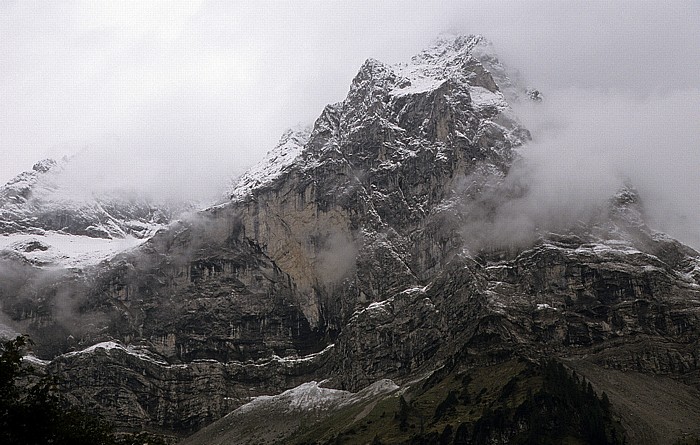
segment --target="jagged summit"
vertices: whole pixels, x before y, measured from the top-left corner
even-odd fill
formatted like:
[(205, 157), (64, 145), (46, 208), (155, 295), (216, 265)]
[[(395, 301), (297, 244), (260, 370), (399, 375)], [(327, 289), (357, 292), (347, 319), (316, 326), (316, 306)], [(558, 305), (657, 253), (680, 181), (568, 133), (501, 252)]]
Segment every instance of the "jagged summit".
[[(326, 107), (311, 129), (301, 129), (285, 133), (278, 144), (259, 164), (239, 178), (228, 194), (233, 200), (249, 198), (256, 187), (264, 188), (283, 178), (282, 173), (298, 168), (302, 170), (312, 168), (328, 159), (340, 156), (353, 163), (350, 159), (369, 155), (370, 146), (357, 147), (359, 151), (348, 151), (348, 144), (369, 127), (385, 133), (387, 140), (396, 139), (400, 148), (394, 152), (381, 150), (376, 158), (381, 162), (386, 155), (398, 162), (411, 154), (422, 141), (429, 143), (436, 138), (445, 145), (460, 144), (459, 139), (470, 145), (478, 144), (479, 139), (494, 132), (504, 132), (508, 143), (496, 147), (501, 160), (495, 163), (506, 165), (511, 155), (508, 147), (520, 145), (529, 138), (527, 131), (519, 124), (499, 86), (501, 84), (510, 92), (515, 91), (516, 82), (510, 79), (505, 69), (495, 56), (489, 42), (481, 36), (442, 36), (429, 48), (414, 56), (409, 62), (389, 65), (375, 59), (367, 59), (351, 83), (346, 100)], [(442, 109), (426, 108), (433, 103)], [(478, 114), (481, 119), (476, 119), (469, 114)]]
[(238, 199), (243, 198), (250, 194), (253, 190), (276, 178), (295, 161), (297, 157), (302, 151), (304, 146), (310, 137), (311, 129), (308, 127), (299, 126), (289, 129), (283, 134), (275, 148), (269, 151), (263, 159), (237, 179), (227, 194), (230, 199)]
[(443, 81), (452, 78), (461, 78), (466, 75), (472, 85), (476, 85), (486, 88), (492, 92), (496, 92), (498, 87), (493, 80), (486, 78), (476, 79), (477, 75), (473, 70), (475, 63), (477, 47), (482, 47), (482, 53), (489, 52), (487, 49), (489, 42), (481, 36), (456, 36), (444, 35), (435, 40), (433, 45), (412, 57), (410, 63), (396, 65), (396, 69), (408, 79), (431, 79), (435, 81)]

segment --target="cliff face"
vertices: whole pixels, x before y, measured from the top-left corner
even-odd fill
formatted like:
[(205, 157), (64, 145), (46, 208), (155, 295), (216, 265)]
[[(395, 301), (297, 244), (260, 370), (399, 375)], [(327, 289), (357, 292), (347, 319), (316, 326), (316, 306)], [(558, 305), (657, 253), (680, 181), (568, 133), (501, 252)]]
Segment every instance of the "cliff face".
[(698, 324), (700, 312), (697, 281), (697, 262), (680, 271), (670, 267), (654, 256), (631, 248), (618, 245), (560, 242), (548, 240), (521, 253), (514, 260), (480, 263), (468, 258), (457, 258), (426, 287), (409, 289), (354, 314), (336, 342), (336, 348), (341, 359), (337, 377), (346, 387), (358, 389), (381, 377), (398, 379), (430, 368), (437, 362), (469, 356), (474, 360), (493, 360), (500, 355), (518, 355), (534, 359), (544, 356), (580, 357), (607, 368), (665, 374), (676, 374), (689, 384), (698, 385)]
[(512, 148), (528, 138), (528, 133), (510, 117), (508, 105), (491, 75), (471, 52), (483, 42), (478, 38), (461, 38), (443, 43), (415, 57), (410, 64), (391, 67), (374, 60), (365, 63), (353, 81), (345, 101), (327, 107), (316, 122), (305, 146), (294, 163), (253, 190), (246, 190), (246, 183), (233, 190), (233, 207), (240, 211), (245, 236), (255, 240), (280, 267), (290, 274), (304, 300), (301, 304), (309, 321), (316, 326), (340, 327), (353, 311), (394, 291), (425, 282), (462, 248), (452, 204), (474, 193), (464, 189), (467, 178), (504, 175), (513, 155)]
[[(542, 99), (512, 80), (481, 37), (443, 39), (405, 64), (389, 66), (370, 59), (361, 67), (344, 102), (327, 106), (312, 128), (288, 132), (263, 163), (243, 177), (231, 191), (231, 201), (170, 225), (133, 250), (90, 268), (55, 278), (36, 271), (31, 265), (17, 266), (13, 287), (4, 287), (3, 311), (31, 331), (58, 333), (64, 339), (37, 345), (42, 356), (53, 359), (44, 369), (63, 378), (65, 390), (126, 428), (139, 426), (180, 433), (191, 431), (262, 394), (274, 394), (314, 379), (329, 379), (328, 384), (355, 392), (386, 377), (406, 384), (441, 368), (493, 366), (517, 358), (533, 362), (550, 356), (602, 367), (672, 376), (684, 385), (699, 385), (700, 261), (696, 252), (645, 227), (640, 200), (631, 188), (620, 192), (600, 214), (560, 234), (544, 234), (527, 246), (471, 252), (465, 226), (477, 213), (489, 215), (489, 195), (501, 183), (516, 156), (514, 149), (530, 138), (514, 116), (507, 101)], [(59, 354), (101, 341), (121, 342), (81, 353)], [(91, 320), (78, 327), (66, 320)]]
[(62, 355), (44, 366), (44, 370), (60, 379), (64, 391), (77, 403), (97, 412), (106, 414), (123, 430), (149, 429), (168, 434), (197, 430), (208, 423), (221, 417), (240, 405), (240, 401), (261, 395), (278, 392), (280, 388), (297, 386), (316, 376), (329, 357), (330, 349), (299, 359), (282, 358), (275, 356), (254, 362), (203, 360), (194, 360), (184, 364), (170, 364), (145, 348), (126, 347), (113, 342), (103, 342), (82, 351)]

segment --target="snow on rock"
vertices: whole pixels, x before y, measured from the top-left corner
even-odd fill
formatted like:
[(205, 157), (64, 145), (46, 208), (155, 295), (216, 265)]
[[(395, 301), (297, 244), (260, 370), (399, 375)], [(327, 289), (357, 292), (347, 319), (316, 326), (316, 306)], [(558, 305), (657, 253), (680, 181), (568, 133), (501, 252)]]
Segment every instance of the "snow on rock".
[(250, 194), (255, 188), (261, 187), (277, 178), (292, 165), (298, 156), (302, 153), (304, 146), (309, 140), (311, 133), (310, 127), (297, 127), (286, 131), (281, 138), (277, 146), (268, 152), (265, 158), (241, 176), (227, 194), (232, 199), (238, 199), (243, 198)]
[(335, 409), (370, 399), (379, 395), (391, 393), (399, 388), (393, 381), (386, 379), (376, 382), (356, 393), (340, 390), (321, 387), (321, 383), (314, 381), (308, 382), (274, 396), (260, 396), (255, 398), (248, 403), (238, 408), (233, 414), (240, 414), (260, 409), (264, 409), (272, 407), (288, 412), (326, 411), (335, 408)]
[(394, 297), (390, 297), (385, 300), (377, 302), (372, 302), (365, 308), (355, 311), (352, 315), (352, 317), (360, 316), (366, 312), (375, 312), (379, 311), (390, 312), (394, 301)]
[(48, 231), (40, 235), (22, 234), (0, 235), (0, 252), (11, 252), (23, 258), (35, 266), (46, 268), (77, 268), (94, 265), (111, 258), (118, 254), (134, 248), (145, 242), (148, 238), (139, 238), (129, 235), (123, 238), (98, 238)]
[(22, 357), (22, 362), (26, 362), (32, 365), (43, 367), (49, 364), (50, 362), (51, 361), (41, 359), (31, 354), (28, 354)]
[(106, 342), (101, 342), (79, 351), (71, 352), (64, 354), (64, 356), (73, 356), (81, 354), (89, 354), (94, 352), (99, 349), (102, 349), (108, 351), (113, 349), (117, 349), (126, 350), (124, 346), (119, 343), (112, 341), (108, 341)]
[(106, 341), (93, 345), (82, 350), (67, 353), (58, 357), (74, 357), (82, 355), (91, 354), (101, 350), (106, 352), (108, 354), (113, 350), (119, 350), (140, 359), (156, 363), (160, 365), (166, 365), (168, 363), (156, 357), (144, 349), (135, 347), (130, 345), (126, 346), (120, 343), (113, 341)]
[(279, 362), (283, 364), (291, 364), (305, 362), (310, 362), (316, 359), (320, 356), (324, 355), (328, 353), (335, 348), (335, 344), (330, 344), (321, 351), (307, 355), (299, 357), (300, 356), (294, 356), (280, 357), (276, 355), (272, 355), (272, 360)]

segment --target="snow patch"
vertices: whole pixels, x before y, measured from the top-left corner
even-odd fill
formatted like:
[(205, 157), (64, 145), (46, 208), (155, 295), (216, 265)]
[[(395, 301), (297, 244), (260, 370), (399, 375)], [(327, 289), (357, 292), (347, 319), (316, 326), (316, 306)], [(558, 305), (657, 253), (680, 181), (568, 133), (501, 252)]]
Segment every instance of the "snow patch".
[(12, 251), (37, 266), (48, 268), (78, 268), (95, 265), (116, 255), (134, 248), (145, 242), (148, 238), (138, 238), (128, 235), (126, 237), (109, 239), (67, 234), (50, 231), (46, 231), (43, 235), (21, 234), (0, 235), (0, 251)]
[(325, 348), (321, 351), (304, 356), (298, 357), (293, 356), (291, 357), (280, 357), (276, 355), (272, 355), (272, 360), (282, 363), (299, 363), (308, 362), (312, 361), (321, 356), (331, 351), (335, 346), (335, 344), (330, 344)]
[(400, 86), (392, 90), (389, 95), (398, 96), (396, 97), (425, 93), (436, 89), (446, 82), (444, 79), (437, 79), (426, 77), (416, 73), (405, 73), (408, 75), (404, 75), (404, 79)]
[(366, 312), (372, 312), (379, 311), (390, 312), (390, 308), (394, 301), (394, 296), (382, 301), (370, 303), (367, 307), (356, 311), (352, 314), (351, 318), (358, 316)]
[(399, 388), (393, 381), (386, 379), (375, 382), (355, 394), (348, 391), (321, 387), (319, 383), (315, 381), (308, 382), (274, 396), (262, 396), (256, 397), (246, 404), (238, 408), (231, 414), (236, 415), (256, 410), (272, 407), (288, 412), (326, 411), (357, 403), (377, 396), (395, 391)]
[(43, 360), (31, 354), (28, 354), (22, 357), (22, 361), (25, 362), (29, 363), (29, 364), (43, 367), (48, 365), (51, 362), (47, 360)]

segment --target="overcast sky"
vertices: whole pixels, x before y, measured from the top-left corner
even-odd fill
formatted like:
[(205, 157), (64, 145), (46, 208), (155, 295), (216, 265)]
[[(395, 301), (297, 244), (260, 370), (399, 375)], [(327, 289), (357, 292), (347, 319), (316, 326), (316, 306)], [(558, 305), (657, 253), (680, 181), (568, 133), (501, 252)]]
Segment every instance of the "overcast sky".
[[(368, 56), (392, 63), (409, 58), (441, 33), (481, 33), (491, 40), (507, 62), (516, 67), (551, 100), (545, 117), (531, 118), (529, 123), (543, 132), (576, 122), (575, 131), (564, 138), (569, 147), (589, 132), (600, 142), (602, 130), (613, 132), (620, 126), (629, 137), (653, 129), (655, 146), (625, 147), (627, 159), (646, 156), (650, 151), (667, 162), (654, 181), (667, 177), (687, 194), (698, 190), (697, 168), (698, 137), (697, 110), (700, 106), (700, 1), (676, 2), (506, 2), (347, 1), (209, 2), (80, 2), (0, 0), (0, 182), (4, 182), (44, 157), (59, 157), (87, 149), (93, 161), (96, 181), (118, 181), (195, 197), (215, 192), (228, 179), (265, 154), (288, 126), (313, 122), (325, 104), (342, 100), (357, 69)], [(591, 168), (599, 174), (609, 148), (602, 150), (599, 143), (587, 149), (598, 159)], [(559, 122), (562, 113), (573, 118)], [(675, 129), (676, 116), (683, 122)]]

